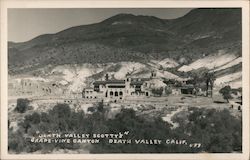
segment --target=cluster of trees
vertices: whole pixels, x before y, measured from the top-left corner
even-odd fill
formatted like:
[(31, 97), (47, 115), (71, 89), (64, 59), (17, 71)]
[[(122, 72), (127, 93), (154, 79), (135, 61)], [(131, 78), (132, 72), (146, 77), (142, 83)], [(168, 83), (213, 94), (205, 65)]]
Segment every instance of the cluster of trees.
[(182, 83), (179, 81), (175, 79), (164, 79), (164, 81), (163, 81), (167, 86), (180, 87), (182, 86)]
[(40, 151), (43, 153), (48, 153), (57, 148), (74, 150), (77, 149), (81, 149), (81, 145), (72, 143), (68, 144), (62, 143), (55, 144), (51, 143), (47, 144), (39, 143), (32, 143), (27, 139), (23, 138), (34, 135), (38, 130), (42, 133), (55, 132), (63, 133), (67, 132), (80, 133), (115, 133), (127, 131), (131, 133), (125, 137), (128, 139), (161, 139), (163, 140), (168, 138), (185, 139), (190, 143), (201, 143), (202, 147), (197, 149), (191, 148), (185, 145), (169, 145), (165, 144), (157, 145), (129, 144), (109, 144), (106, 139), (102, 139), (99, 144), (93, 144), (88, 148), (91, 153), (175, 153), (208, 152), (226, 152), (241, 151), (242, 124), (240, 119), (237, 119), (231, 115), (227, 110), (217, 111), (214, 109), (204, 109), (192, 108), (187, 112), (186, 117), (184, 116), (173, 119), (173, 121), (179, 123), (179, 127), (172, 129), (170, 124), (162, 120), (161, 117), (156, 117), (152, 119), (142, 116), (138, 116), (133, 109), (123, 109), (112, 119), (108, 118), (107, 113), (110, 111), (100, 103), (93, 110), (93, 114), (85, 114), (83, 111), (79, 112), (72, 111), (67, 104), (58, 104), (52, 109), (46, 113), (45, 112), (39, 113), (35, 112), (24, 117), (24, 121), (18, 124), (19, 129), (14, 132), (11, 127), (9, 129), (8, 146), (10, 151), (18, 153), (23, 152), (31, 152)]
[(231, 115), (229, 111), (225, 109), (221, 111), (214, 109), (209, 109), (189, 108), (192, 113), (187, 116), (188, 117), (184, 117), (174, 120), (179, 123), (181, 127), (177, 128), (180, 132), (186, 133), (190, 135), (190, 140), (201, 142), (203, 146), (202, 150), (206, 152), (219, 153), (226, 152), (228, 153), (234, 151), (242, 151), (242, 120), (236, 118)]

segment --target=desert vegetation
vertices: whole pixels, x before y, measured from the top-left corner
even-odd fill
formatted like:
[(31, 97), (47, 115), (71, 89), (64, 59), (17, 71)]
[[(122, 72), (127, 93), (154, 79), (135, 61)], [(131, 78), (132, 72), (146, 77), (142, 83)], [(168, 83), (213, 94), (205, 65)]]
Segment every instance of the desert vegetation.
[(179, 123), (179, 127), (173, 129), (169, 123), (165, 122), (159, 117), (150, 118), (138, 115), (133, 109), (127, 109), (123, 108), (114, 118), (108, 118), (107, 113), (110, 112), (108, 106), (104, 106), (103, 103), (99, 103), (90, 110), (93, 114), (87, 114), (82, 111), (78, 112), (74, 111), (66, 104), (57, 104), (52, 109), (47, 112), (34, 112), (25, 116), (23, 121), (18, 124), (18, 130), (14, 131), (10, 126), (8, 138), (9, 144), (8, 148), (10, 152), (19, 153), (30, 153), (34, 152), (49, 153), (57, 149), (79, 150), (84, 149), (82, 145), (73, 143), (68, 144), (62, 143), (31, 143), (29, 137), (33, 136), (38, 131), (42, 133), (54, 132), (63, 133), (71, 132), (76, 133), (114, 133), (128, 131), (131, 133), (125, 138), (132, 139), (140, 138), (147, 139), (165, 139), (171, 137), (177, 139), (186, 139), (191, 143), (201, 143), (203, 147), (195, 149), (182, 145), (169, 145), (165, 144), (155, 145), (133, 144), (109, 144), (106, 139), (101, 139), (100, 144), (92, 144), (88, 149), (90, 153), (179, 153), (202, 152), (241, 152), (242, 136), (242, 126), (241, 119), (236, 118), (231, 115), (228, 110), (223, 110), (191, 108), (188, 111), (184, 116), (174, 116), (173, 121)]
[(32, 109), (32, 106), (29, 105), (30, 101), (28, 99), (24, 99), (20, 98), (21, 99), (17, 99), (17, 104), (15, 110), (16, 112), (23, 113), (27, 111), (28, 110)]

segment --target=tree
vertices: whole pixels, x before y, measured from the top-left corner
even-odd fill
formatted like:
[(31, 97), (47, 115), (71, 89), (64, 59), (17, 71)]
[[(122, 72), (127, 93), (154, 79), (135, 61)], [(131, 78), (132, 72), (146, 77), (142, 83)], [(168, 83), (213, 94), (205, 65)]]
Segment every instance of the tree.
[(163, 92), (163, 88), (162, 87), (160, 88), (154, 88), (152, 89), (152, 93), (157, 96), (161, 96)]
[(202, 143), (202, 150), (212, 153), (230, 152), (235, 151), (241, 150), (242, 140), (241, 142), (242, 135), (241, 131), (242, 129), (242, 125), (241, 120), (232, 116), (230, 112), (226, 109), (222, 110), (198, 108), (193, 108), (191, 113), (188, 119), (189, 121), (187, 125), (183, 126), (184, 130), (183, 132), (189, 132), (191, 136), (190, 140), (198, 141)]
[(230, 86), (226, 86), (222, 88), (219, 90), (220, 91), (218, 92), (222, 94), (224, 99), (227, 100), (228, 103), (230, 98), (231, 99), (232, 98), (231, 93), (231, 87)]
[(210, 74), (208, 71), (205, 75), (206, 79), (206, 85), (207, 97), (208, 95), (208, 91), (210, 87), (211, 91), (211, 96), (212, 98), (213, 92), (214, 82), (216, 78), (215, 77), (214, 72), (210, 72)]
[(203, 67), (201, 68), (200, 68), (196, 70), (190, 72), (190, 74), (192, 78), (192, 80), (191, 80), (193, 85), (194, 85), (195, 90), (198, 91), (198, 88), (200, 88), (202, 84), (202, 83), (206, 83), (206, 93), (207, 93), (206, 95), (208, 96), (208, 92), (209, 88), (211, 92), (211, 96), (212, 98), (213, 91), (213, 87), (215, 79), (215, 77), (214, 72), (209, 72), (209, 70), (207, 68)]
[(102, 101), (98, 103), (97, 107), (97, 111), (102, 112), (104, 112), (104, 106), (103, 101)]
[(165, 94), (168, 95), (172, 93), (172, 89), (166, 86), (165, 89)]
[(29, 105), (30, 101), (28, 99), (24, 99), (20, 98), (21, 99), (17, 99), (17, 104), (15, 110), (16, 111), (20, 113), (24, 113), (25, 112), (29, 109), (31, 109), (31, 107)]
[[(136, 111), (131, 108), (130, 109), (124, 108), (112, 118), (105, 118), (105, 116), (102, 112), (102, 105), (100, 102), (99, 107), (99, 111), (97, 111), (92, 114), (85, 116), (83, 111), (77, 111), (71, 110), (67, 104), (58, 104), (47, 113), (43, 112), (41, 114), (35, 112), (32, 114), (24, 117), (24, 122), (18, 124), (18, 129), (14, 133), (13, 129), (8, 129), (8, 149), (17, 153), (24, 152), (33, 152), (40, 151), (43, 153), (48, 153), (56, 149), (67, 149), (72, 150), (81, 149), (85, 146), (73, 143), (68, 144), (66, 143), (51, 144), (45, 143), (32, 143), (24, 137), (29, 137), (34, 135), (36, 131), (40, 131), (40, 133), (66, 133), (116, 133), (128, 131), (130, 133), (123, 138), (130, 139), (156, 139), (165, 140), (167, 136), (177, 139), (187, 139), (188, 143), (200, 143), (202, 144), (200, 148), (191, 148), (185, 145), (168, 145), (164, 143), (157, 145), (149, 145), (130, 143), (132, 144), (109, 144), (106, 138), (100, 139), (100, 143), (91, 145), (89, 148), (90, 153), (174, 153), (214, 152), (227, 153), (236, 151), (241, 152), (242, 150), (242, 120), (231, 115), (231, 113), (227, 110), (221, 110), (201, 108), (190, 107), (188, 111), (184, 111), (171, 120), (180, 125), (171, 130), (171, 124), (163, 121), (160, 115), (150, 117), (143, 115), (138, 115)], [(104, 109), (105, 112), (106, 105)]]
[(198, 86), (200, 83), (205, 82), (206, 78), (206, 75), (209, 71), (207, 68), (203, 67), (195, 70), (190, 71), (189, 75), (192, 77), (191, 83), (195, 86)]
[(36, 124), (40, 123), (40, 117), (41, 117), (39, 113), (35, 112), (34, 113), (30, 115), (26, 115), (25, 117), (25, 121), (27, 121), (31, 124)]

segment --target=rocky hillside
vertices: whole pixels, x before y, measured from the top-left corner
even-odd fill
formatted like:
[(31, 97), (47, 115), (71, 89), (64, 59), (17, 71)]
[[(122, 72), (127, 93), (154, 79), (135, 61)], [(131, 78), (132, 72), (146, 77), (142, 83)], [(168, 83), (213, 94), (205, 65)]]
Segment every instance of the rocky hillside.
[[(25, 73), (43, 68), (48, 65), (52, 66), (89, 63), (96, 64), (130, 61), (139, 62), (143, 64), (149, 64), (154, 60), (158, 62), (166, 58), (173, 59), (177, 63), (181, 65), (186, 65), (206, 56), (212, 55), (220, 50), (230, 49), (234, 52), (229, 52), (237, 57), (241, 56), (241, 9), (194, 9), (183, 17), (171, 20), (165, 20), (150, 16), (137, 16), (129, 14), (121, 14), (114, 16), (99, 23), (73, 27), (63, 31), (53, 34), (41, 35), (27, 42), (17, 43), (9, 42), (8, 48), (9, 74), (13, 75)], [(165, 65), (165, 60), (161, 62)]]

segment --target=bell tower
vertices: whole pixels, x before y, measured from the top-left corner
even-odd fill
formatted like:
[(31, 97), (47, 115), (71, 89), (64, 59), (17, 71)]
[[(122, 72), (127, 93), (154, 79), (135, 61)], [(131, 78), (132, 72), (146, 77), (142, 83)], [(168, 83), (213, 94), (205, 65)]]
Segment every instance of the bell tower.
[(156, 71), (151, 71), (151, 75), (150, 78), (156, 78)]

